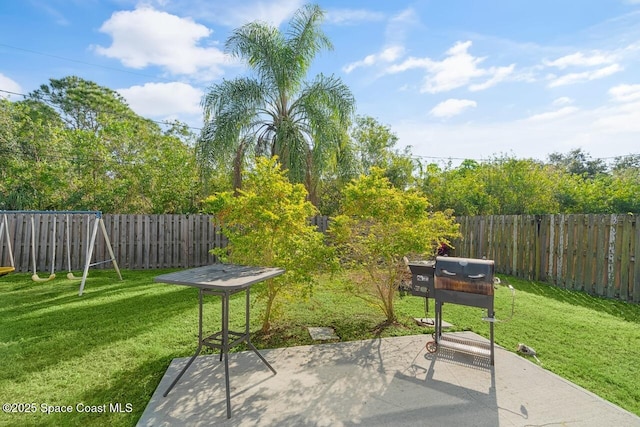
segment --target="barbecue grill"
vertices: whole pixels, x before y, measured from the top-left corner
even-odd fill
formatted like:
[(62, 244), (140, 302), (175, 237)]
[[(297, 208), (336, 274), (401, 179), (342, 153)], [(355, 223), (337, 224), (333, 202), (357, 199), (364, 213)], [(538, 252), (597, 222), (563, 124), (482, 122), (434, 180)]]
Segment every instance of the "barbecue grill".
[[(489, 357), (491, 365), (494, 365), (494, 324), (495, 320), (494, 303), (494, 260), (487, 260), (440, 256), (436, 258), (434, 275), (435, 321), (435, 327), (434, 340), (427, 343), (426, 347), (429, 352), (436, 352), (439, 346), (445, 347), (464, 352)], [(484, 346), (476, 343), (472, 344), (442, 335), (442, 308), (445, 302), (487, 309), (487, 316), (485, 320), (489, 321), (490, 333), (490, 346)]]
[(408, 265), (412, 275), (412, 279), (410, 291), (411, 295), (416, 296), (421, 296), (427, 298), (434, 297), (435, 291), (434, 279), (435, 265), (435, 261), (419, 261), (417, 262), (409, 262)]

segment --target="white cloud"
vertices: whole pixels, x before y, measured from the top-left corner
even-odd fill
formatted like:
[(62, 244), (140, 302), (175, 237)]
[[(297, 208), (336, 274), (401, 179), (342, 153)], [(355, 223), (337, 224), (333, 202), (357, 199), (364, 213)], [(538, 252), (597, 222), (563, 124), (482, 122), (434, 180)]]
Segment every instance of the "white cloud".
[(357, 68), (364, 67), (371, 67), (380, 64), (388, 64), (394, 62), (404, 55), (405, 50), (404, 46), (404, 42), (408, 29), (417, 21), (415, 11), (410, 8), (402, 11), (389, 19), (386, 26), (385, 33), (385, 46), (380, 52), (368, 55), (364, 59), (352, 62), (346, 65), (342, 68), (344, 72), (348, 74)]
[(117, 90), (127, 101), (130, 107), (139, 115), (149, 117), (164, 118), (185, 115), (194, 115), (201, 114), (202, 110), (200, 106), (200, 101), (204, 92), (187, 84), (179, 82), (173, 82), (169, 83), (147, 83), (142, 86), (137, 85), (127, 88)]
[(628, 85), (630, 84), (623, 84), (612, 87), (608, 92), (609, 94), (615, 101), (623, 102), (636, 101), (640, 100), (640, 84)]
[(70, 23), (68, 19), (61, 12), (51, 5), (44, 2), (39, 2), (34, 5), (40, 8), (52, 17), (57, 25), (64, 26), (68, 26)]
[(149, 5), (157, 5), (157, 9), (170, 11), (176, 14), (198, 17), (199, 21), (218, 24), (234, 29), (253, 21), (261, 21), (272, 25), (279, 26), (293, 15), (296, 10), (303, 6), (304, 0), (247, 0), (241, 1), (199, 0), (143, 0), (139, 1), (127, 0), (115, 0), (120, 3), (128, 2)]
[(447, 118), (461, 114), (465, 110), (469, 108), (473, 108), (477, 106), (477, 104), (475, 101), (466, 99), (449, 99), (442, 102), (437, 105), (431, 110), (429, 114), (435, 117), (443, 118)]
[(194, 0), (172, 0), (166, 6), (177, 13), (188, 11), (190, 16), (198, 16), (201, 20), (223, 25), (232, 28), (237, 28), (247, 23), (255, 21), (261, 21), (272, 25), (279, 26), (291, 17), (296, 10), (303, 6), (303, 0), (248, 0), (244, 1)]
[(381, 62), (392, 62), (398, 58), (403, 54), (404, 50), (403, 46), (391, 46), (384, 49), (378, 53), (366, 56), (364, 59), (350, 63), (343, 67), (343, 71), (348, 74), (357, 68), (362, 67), (369, 67), (377, 64)]
[(560, 68), (558, 69), (563, 69), (574, 66), (591, 67), (607, 64), (611, 64), (615, 62), (615, 55), (602, 53), (598, 51), (595, 51), (586, 55), (582, 52), (578, 52), (564, 56), (552, 61), (544, 60), (543, 62), (546, 66)]
[(527, 118), (528, 121), (546, 121), (553, 120), (567, 116), (577, 111), (579, 108), (572, 106), (567, 106), (554, 111), (547, 112), (534, 115)]
[(479, 91), (487, 89), (494, 86), (499, 83), (505, 80), (509, 76), (513, 73), (516, 64), (511, 64), (510, 66), (504, 67), (491, 67), (488, 71), (488, 73), (493, 76), (483, 83), (479, 84), (474, 84), (469, 86), (469, 91)]
[(385, 39), (388, 44), (403, 44), (406, 40), (408, 32), (419, 23), (419, 19), (414, 9), (410, 8), (407, 8), (390, 18), (385, 29)]
[(411, 57), (399, 64), (394, 64), (387, 68), (387, 73), (396, 73), (405, 71), (410, 69), (421, 68), (425, 69), (428, 73), (425, 77), (421, 92), (434, 93), (444, 92), (471, 84), (472, 80), (482, 77), (489, 77), (485, 82), (471, 85), (469, 89), (473, 91), (484, 90), (506, 79), (514, 71), (515, 63), (505, 67), (498, 67), (482, 68), (478, 66), (487, 58), (481, 57), (475, 57), (467, 52), (472, 44), (471, 40), (464, 42), (458, 42), (446, 52), (446, 58), (441, 61), (435, 61), (429, 58), (419, 58)]
[(20, 85), (16, 82), (10, 78), (1, 73), (0, 74), (0, 89), (10, 92), (13, 92), (13, 94), (4, 92), (0, 92), (0, 97), (11, 100), (17, 100), (23, 98), (18, 95), (14, 95), (17, 94), (22, 93), (22, 89)]
[(451, 90), (468, 84), (473, 78), (484, 76), (486, 73), (477, 66), (486, 58), (475, 57), (466, 52), (471, 45), (471, 40), (463, 43), (458, 42), (445, 53), (449, 56), (440, 62), (434, 62), (429, 68), (431, 75), (425, 77), (425, 82), (422, 88), (421, 92), (436, 93)]
[(385, 16), (381, 13), (363, 9), (334, 9), (326, 11), (326, 22), (329, 23), (341, 25), (351, 25), (363, 22), (376, 22), (384, 20)]
[(587, 71), (576, 73), (570, 73), (556, 78), (556, 76), (552, 76), (552, 80), (548, 86), (551, 87), (555, 87), (572, 84), (585, 82), (602, 78), (607, 77), (623, 70), (623, 67), (618, 64), (613, 64), (608, 66), (594, 70)]
[(552, 104), (555, 106), (558, 106), (571, 104), (574, 102), (571, 98), (567, 97), (560, 97), (556, 99), (555, 99)]
[(222, 73), (220, 66), (229, 62), (227, 57), (220, 49), (213, 47), (198, 47), (198, 42), (209, 37), (212, 32), (208, 28), (195, 22), (189, 18), (183, 18), (153, 9), (149, 7), (142, 7), (132, 11), (124, 11), (116, 12), (101, 26), (100, 31), (109, 34), (112, 38), (112, 43), (110, 47), (94, 46), (95, 51), (99, 54), (120, 60), (125, 66), (138, 69), (153, 65), (164, 67), (173, 74), (193, 74), (203, 69), (219, 75)]
[[(634, 134), (637, 136), (640, 131), (640, 102), (629, 102), (621, 104), (617, 104), (616, 106), (602, 109), (604, 113), (594, 120), (593, 127), (602, 132), (619, 135), (624, 134)], [(634, 148), (630, 153), (638, 153), (637, 142)]]

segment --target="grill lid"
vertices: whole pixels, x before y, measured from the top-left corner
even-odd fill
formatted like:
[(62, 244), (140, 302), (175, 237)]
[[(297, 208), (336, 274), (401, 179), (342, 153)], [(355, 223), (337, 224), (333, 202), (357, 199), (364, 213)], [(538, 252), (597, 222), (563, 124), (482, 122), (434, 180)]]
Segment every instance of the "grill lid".
[(436, 258), (436, 269), (435, 273), (436, 277), (454, 277), (465, 280), (477, 280), (493, 282), (494, 270), (494, 260), (489, 260), (452, 257), (439, 257)]
[(461, 292), (474, 293), (489, 295), (493, 295), (494, 265), (494, 261), (490, 260), (450, 257), (437, 257), (435, 268), (435, 289), (453, 290)]

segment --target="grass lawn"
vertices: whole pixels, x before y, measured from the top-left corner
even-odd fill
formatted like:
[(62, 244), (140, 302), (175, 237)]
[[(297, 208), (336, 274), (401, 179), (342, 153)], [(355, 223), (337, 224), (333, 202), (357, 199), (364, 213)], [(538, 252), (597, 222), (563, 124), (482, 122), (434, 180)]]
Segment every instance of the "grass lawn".
[[(0, 372), (0, 399), (2, 403), (35, 404), (37, 413), (0, 413), (0, 425), (130, 426), (135, 424), (172, 359), (192, 355), (197, 342), (197, 289), (154, 283), (152, 278), (168, 270), (123, 271), (124, 281), (119, 281), (113, 271), (92, 270), (82, 297), (77, 296), (79, 283), (65, 278), (45, 283), (34, 283), (26, 273), (0, 277), (0, 358), (3, 362)], [(618, 405), (640, 416), (640, 389), (637, 385), (640, 369), (640, 306), (597, 298), (537, 283), (507, 278), (516, 290), (516, 313), (510, 321), (496, 324), (496, 343), (514, 352), (519, 341), (535, 348), (544, 367)], [(399, 298), (396, 307), (401, 323), (385, 328), (378, 327), (384, 319), (381, 313), (358, 298), (344, 292), (337, 278), (323, 277), (308, 301), (287, 301), (287, 308), (269, 336), (253, 335), (257, 348), (270, 348), (313, 343), (306, 328), (310, 326), (332, 326), (343, 341), (413, 334), (431, 334), (432, 330), (416, 326), (412, 318), (425, 316), (424, 299), (410, 296)], [(488, 337), (488, 327), (481, 309), (445, 304), (444, 319), (454, 324), (454, 330), (470, 330)], [(505, 286), (496, 291), (497, 318), (507, 319), (511, 312), (511, 293)], [(206, 300), (205, 325), (218, 325), (220, 305), (215, 296)], [(231, 301), (231, 324), (240, 327), (243, 323), (243, 295), (236, 295)], [(72, 413), (43, 414), (42, 405), (71, 407)], [(259, 301), (252, 310), (252, 330), (258, 331), (262, 305)], [(106, 412), (77, 412), (79, 403), (89, 409), (100, 410), (106, 408)], [(122, 412), (109, 412), (110, 405), (120, 404)], [(430, 317), (434, 314), (431, 300)]]

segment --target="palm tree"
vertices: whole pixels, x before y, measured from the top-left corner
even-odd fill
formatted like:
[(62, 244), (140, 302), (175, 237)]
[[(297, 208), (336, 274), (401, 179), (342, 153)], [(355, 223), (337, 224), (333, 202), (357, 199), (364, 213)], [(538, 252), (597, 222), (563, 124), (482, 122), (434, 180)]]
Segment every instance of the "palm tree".
[(278, 157), (282, 167), (289, 170), (289, 180), (306, 184), (311, 201), (316, 203), (316, 187), (323, 172), (337, 161), (338, 154), (347, 141), (345, 137), (355, 109), (355, 101), (349, 89), (338, 77), (319, 75), (310, 83), (304, 80), (314, 57), (323, 49), (332, 49), (332, 44), (319, 27), (325, 13), (316, 5), (306, 5), (297, 11), (291, 19), (289, 29), (285, 35), (279, 29), (260, 22), (249, 23), (235, 30), (226, 42), (226, 51), (247, 63), (254, 75), (223, 81), (210, 87), (202, 100), (205, 122), (198, 144), (199, 162), (204, 165), (220, 160), (233, 163), (233, 184), (235, 188), (241, 188), (241, 170), (248, 154)]

